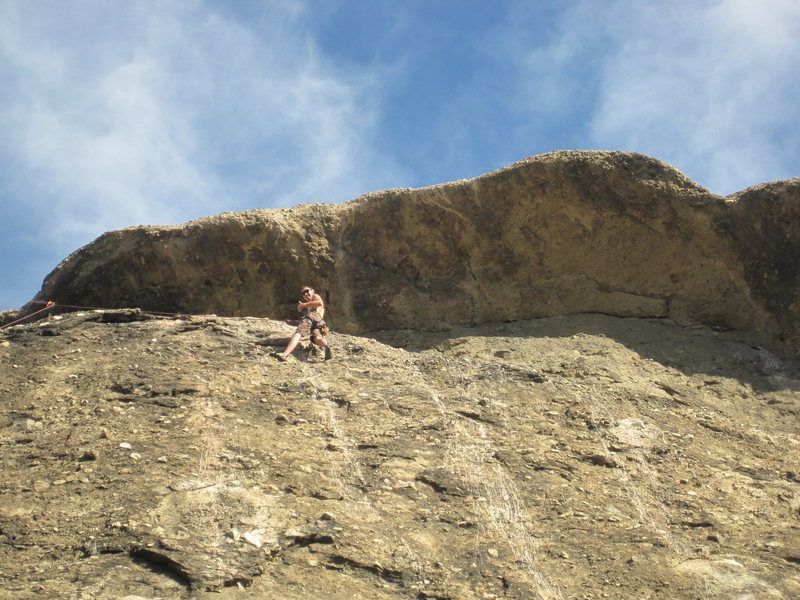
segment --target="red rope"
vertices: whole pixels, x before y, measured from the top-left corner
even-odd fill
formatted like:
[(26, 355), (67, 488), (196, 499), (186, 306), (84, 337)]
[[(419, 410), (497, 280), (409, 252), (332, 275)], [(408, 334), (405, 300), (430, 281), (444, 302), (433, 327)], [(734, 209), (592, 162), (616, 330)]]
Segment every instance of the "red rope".
[[(53, 302), (49, 302), (48, 304), (52, 304), (59, 307), (80, 310), (120, 310), (122, 309), (117, 309), (102, 307), (69, 305), (61, 304), (57, 304)], [(142, 310), (142, 313), (171, 316), (201, 316), (199, 315), (189, 315), (185, 313), (176, 313)], [(46, 304), (46, 302), (37, 300), (31, 300), (29, 303)]]
[[(58, 304), (52, 301), (43, 301), (33, 299), (29, 303), (46, 305), (45, 307), (21, 318), (1, 326), (0, 329), (19, 323), (47, 310), (57, 307), (79, 310), (121, 310), (115, 309), (99, 307), (81, 306)], [(210, 315), (203, 315), (183, 313), (177, 313), (142, 310), (143, 313), (156, 315), (171, 316), (207, 317)], [(223, 316), (218, 318), (233, 319), (261, 319), (267, 317), (231, 317)]]
[(45, 311), (50, 310), (57, 305), (53, 302), (31, 301), (40, 304), (46, 304), (45, 307), (26, 316), (6, 324), (0, 326), (0, 330), (26, 320), (36, 315)]

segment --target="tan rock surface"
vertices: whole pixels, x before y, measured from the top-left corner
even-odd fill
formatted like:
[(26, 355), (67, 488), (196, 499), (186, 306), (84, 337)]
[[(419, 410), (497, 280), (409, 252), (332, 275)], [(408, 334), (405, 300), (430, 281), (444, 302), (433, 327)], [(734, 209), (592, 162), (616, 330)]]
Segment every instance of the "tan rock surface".
[(138, 227), (108, 233), (68, 257), (46, 280), (39, 297), (62, 304), (101, 307), (137, 307), (150, 310), (241, 316), (290, 317), (297, 286), (307, 281), (325, 295), (337, 329), (354, 333), (401, 328), (436, 330), (454, 326), (587, 312), (640, 317), (668, 317), (683, 324), (704, 323), (758, 333), (763, 341), (786, 341), (796, 348), (800, 338), (800, 230), (800, 180), (765, 184), (724, 199), (705, 190), (668, 165), (646, 156), (619, 152), (560, 151), (530, 158), (488, 175), (416, 190), (406, 189), (372, 193), (341, 205), (306, 205), (288, 209), (224, 214), (173, 227)]
[[(380, 191), (346, 203), (219, 215), (173, 227), (138, 227), (108, 233), (68, 257), (46, 280), (39, 298), (59, 303), (46, 319), (0, 329), (0, 599), (366, 599), (786, 599), (800, 597), (800, 367), (794, 360), (800, 339), (800, 180), (765, 184), (722, 199), (663, 163), (641, 155), (613, 152), (553, 152), (477, 178), (423, 189)], [(270, 348), (283, 346), (293, 327), (280, 321), (232, 316), (292, 317), (299, 283), (312, 283), (327, 299), (335, 358), (327, 362), (300, 350), (297, 360), (279, 364)], [(65, 306), (139, 307), (61, 314)], [(42, 306), (0, 314), (4, 324)], [(195, 316), (158, 316), (140, 310), (189, 313)]]
[(792, 599), (800, 595), (800, 369), (797, 364), (730, 332), (682, 328), (667, 320), (572, 315), (430, 333), (397, 330), (381, 333), (382, 341), (333, 333), (334, 360), (325, 362), (299, 351), (297, 361), (279, 364), (268, 352), (284, 343), (292, 327), (267, 319), (157, 318), (134, 311), (73, 313), (0, 331), (0, 598), (131, 599), (452, 599)]

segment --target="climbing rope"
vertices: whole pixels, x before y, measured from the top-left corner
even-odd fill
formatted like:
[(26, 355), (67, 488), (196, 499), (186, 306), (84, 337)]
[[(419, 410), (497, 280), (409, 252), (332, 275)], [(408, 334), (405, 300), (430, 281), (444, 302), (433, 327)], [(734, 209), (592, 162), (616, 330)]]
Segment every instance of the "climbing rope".
[(57, 305), (51, 301), (47, 302), (37, 301), (33, 300), (32, 303), (43, 304), (47, 305), (45, 307), (39, 310), (11, 322), (0, 326), (0, 330), (5, 328), (24, 321), (31, 318), (40, 313), (53, 309)]
[[(53, 301), (33, 300), (28, 303), (46, 305), (41, 309), (6, 324), (0, 326), (0, 330), (27, 320), (39, 314), (57, 307), (74, 310), (121, 310), (107, 307), (83, 306), (60, 304)], [(266, 317), (239, 317), (212, 315), (203, 315), (195, 314), (166, 312), (147, 310), (141, 310), (142, 313), (162, 316), (183, 317), (206, 317), (213, 316), (228, 319), (266, 319)], [(288, 324), (289, 321), (282, 321)]]

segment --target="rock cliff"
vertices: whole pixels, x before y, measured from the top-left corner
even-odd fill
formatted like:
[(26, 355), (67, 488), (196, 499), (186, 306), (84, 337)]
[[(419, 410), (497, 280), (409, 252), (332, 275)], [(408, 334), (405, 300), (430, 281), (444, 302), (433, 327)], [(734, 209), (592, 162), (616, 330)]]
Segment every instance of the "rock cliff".
[(299, 350), (297, 360), (280, 364), (268, 351), (283, 344), (293, 328), (279, 321), (209, 317), (155, 317), (128, 310), (73, 313), (0, 331), (0, 599), (143, 600), (426, 600), (546, 599), (789, 600), (800, 597), (800, 370), (795, 363), (727, 332), (683, 328), (667, 320), (578, 315), (457, 329), (446, 333), (384, 332), (384, 342), (335, 333), (330, 337), (337, 357), (328, 363)]
[(224, 214), (173, 227), (136, 227), (108, 233), (71, 255), (47, 278), (38, 297), (63, 304), (111, 308), (134, 307), (157, 311), (238, 316), (290, 316), (298, 285), (309, 282), (325, 295), (338, 330), (353, 333), (402, 328), (438, 330), (455, 326), (578, 313), (601, 313), (626, 317), (666, 317), (681, 323), (723, 326), (760, 334), (762, 341), (785, 341), (796, 347), (800, 334), (800, 179), (762, 185), (726, 198), (714, 195), (662, 162), (640, 155), (619, 152), (563, 151), (533, 157), (480, 177), (419, 189), (396, 189), (368, 194), (342, 205), (305, 205), (289, 209)]
[[(667, 165), (645, 156), (609, 152), (559, 152), (532, 158), (478, 178), (423, 189), (376, 192), (341, 205), (317, 205), (220, 215), (173, 227), (138, 227), (108, 233), (71, 255), (46, 279), (39, 297), (58, 304), (33, 319), (0, 329), (0, 600), (46, 598), (77, 600), (490, 600), (628, 600), (789, 600), (800, 596), (800, 370), (797, 360), (800, 180), (765, 184), (726, 198), (713, 195)], [(323, 361), (307, 348), (283, 364), (271, 354), (287, 342), (299, 283), (312, 283), (328, 300), (334, 360)]]

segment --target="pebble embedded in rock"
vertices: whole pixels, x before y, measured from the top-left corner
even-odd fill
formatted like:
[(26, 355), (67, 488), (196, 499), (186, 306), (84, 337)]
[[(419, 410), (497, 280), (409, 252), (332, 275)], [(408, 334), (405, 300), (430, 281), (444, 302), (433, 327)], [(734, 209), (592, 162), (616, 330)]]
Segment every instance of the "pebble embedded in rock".
[(257, 548), (261, 548), (263, 545), (263, 540), (260, 534), (254, 531), (249, 531), (242, 534), (241, 539)]

